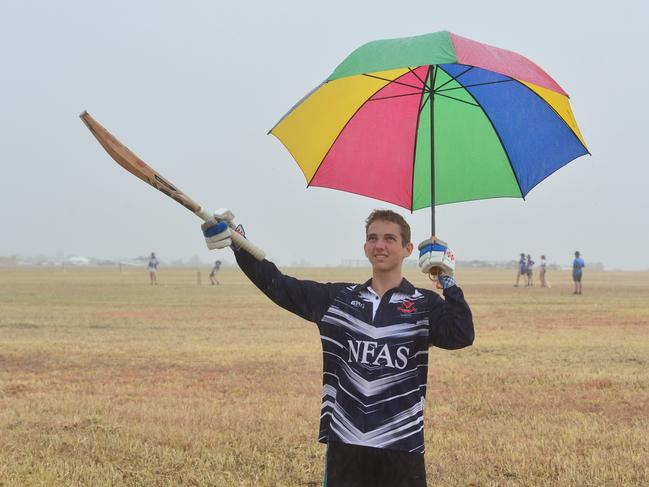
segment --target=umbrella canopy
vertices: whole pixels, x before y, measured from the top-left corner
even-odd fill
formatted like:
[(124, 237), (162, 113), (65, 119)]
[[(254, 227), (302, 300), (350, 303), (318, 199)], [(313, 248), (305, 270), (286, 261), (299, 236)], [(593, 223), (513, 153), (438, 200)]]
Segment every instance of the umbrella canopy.
[(309, 186), (327, 187), (376, 198), (412, 210), (455, 202), (501, 197), (524, 197), (533, 187), (562, 166), (588, 152), (572, 112), (567, 94), (552, 78), (533, 62), (516, 53), (484, 44), (444, 31), (415, 37), (376, 41), (363, 45), (346, 58), (325, 81), (294, 106), (270, 131), (283, 143), (300, 166)]

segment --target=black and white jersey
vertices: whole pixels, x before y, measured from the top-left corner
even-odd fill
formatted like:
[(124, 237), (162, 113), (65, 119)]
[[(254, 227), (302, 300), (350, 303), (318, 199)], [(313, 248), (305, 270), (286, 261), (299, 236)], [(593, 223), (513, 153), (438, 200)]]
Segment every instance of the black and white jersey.
[(448, 349), (462, 348), (473, 343), (474, 333), (471, 312), (461, 290), (456, 285), (444, 291), (445, 300), (431, 290), (417, 289), (404, 278), (398, 287), (386, 292), (380, 300), (369, 284), (327, 283), (296, 279), (282, 274), (273, 263), (266, 260), (259, 262), (244, 252), (236, 252), (237, 261), (244, 272), (260, 290), (278, 305), (318, 325), (323, 351), (323, 388), (319, 440), (323, 442), (336, 441), (348, 444), (424, 453), (423, 417), (427, 378), (428, 348), (432, 346)]

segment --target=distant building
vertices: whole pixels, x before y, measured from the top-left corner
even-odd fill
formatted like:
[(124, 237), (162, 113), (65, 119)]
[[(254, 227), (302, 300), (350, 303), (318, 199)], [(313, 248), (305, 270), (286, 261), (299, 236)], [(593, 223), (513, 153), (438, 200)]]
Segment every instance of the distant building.
[(90, 259), (80, 256), (72, 256), (65, 259), (65, 264), (82, 266), (86, 266), (90, 264)]

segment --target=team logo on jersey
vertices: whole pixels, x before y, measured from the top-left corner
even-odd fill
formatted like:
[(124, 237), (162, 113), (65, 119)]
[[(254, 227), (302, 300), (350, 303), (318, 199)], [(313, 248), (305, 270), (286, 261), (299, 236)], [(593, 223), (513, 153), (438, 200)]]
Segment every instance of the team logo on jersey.
[(360, 308), (364, 308), (364, 303), (361, 302), (357, 300), (352, 300), (350, 304), (355, 307)]
[(402, 303), (402, 306), (397, 309), (403, 313), (412, 313), (417, 311), (416, 307), (415, 307), (413, 302), (408, 300), (404, 300)]
[(348, 362), (355, 362), (365, 365), (380, 366), (402, 370), (407, 366), (410, 349), (405, 346), (393, 347), (392, 349), (386, 344), (381, 344), (376, 341), (352, 340), (348, 339), (349, 353)]

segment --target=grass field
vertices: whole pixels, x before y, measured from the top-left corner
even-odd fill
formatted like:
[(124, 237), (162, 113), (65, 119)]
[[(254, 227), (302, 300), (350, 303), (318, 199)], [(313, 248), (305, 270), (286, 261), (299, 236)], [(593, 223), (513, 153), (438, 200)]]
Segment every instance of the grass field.
[[(193, 269), (161, 269), (158, 286), (149, 286), (145, 270), (27, 268), (1, 268), (0, 273), (0, 486), (320, 486), (323, 470), (324, 447), (317, 442), (321, 387), (320, 343), (316, 327), (275, 307), (235, 269), (223, 269), (220, 287), (206, 285), (207, 268), (200, 287)], [(513, 288), (514, 271), (459, 271), (459, 281), (475, 314), (476, 341), (473, 347), (455, 352), (431, 350), (426, 418), (427, 469), (429, 486), (649, 486), (649, 273), (585, 272), (583, 296), (573, 296), (569, 272), (548, 273), (553, 289)], [(291, 269), (293, 275), (320, 280), (365, 281), (367, 269)], [(416, 285), (429, 286), (427, 278), (410, 269), (406, 275)]]

